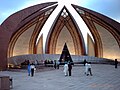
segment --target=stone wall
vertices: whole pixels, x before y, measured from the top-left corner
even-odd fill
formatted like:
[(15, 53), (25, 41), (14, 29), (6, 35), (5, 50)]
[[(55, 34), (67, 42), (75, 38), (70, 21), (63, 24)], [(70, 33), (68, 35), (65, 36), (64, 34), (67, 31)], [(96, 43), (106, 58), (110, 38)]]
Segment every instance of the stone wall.
[[(33, 61), (33, 64), (35, 60), (39, 60), (37, 61), (42, 63), (44, 60), (59, 60), (60, 56), (60, 54), (30, 54), (28, 55), (23, 55), (11, 57), (8, 59), (8, 63), (11, 64), (15, 65), (19, 65), (26, 60), (28, 60), (32, 63)], [(110, 61), (108, 60), (103, 58), (99, 58), (91, 56), (85, 56), (75, 55), (71, 55), (73, 62), (77, 63), (85, 61), (83, 60), (86, 59), (86, 60), (91, 62), (94, 63), (105, 63), (106, 61)]]

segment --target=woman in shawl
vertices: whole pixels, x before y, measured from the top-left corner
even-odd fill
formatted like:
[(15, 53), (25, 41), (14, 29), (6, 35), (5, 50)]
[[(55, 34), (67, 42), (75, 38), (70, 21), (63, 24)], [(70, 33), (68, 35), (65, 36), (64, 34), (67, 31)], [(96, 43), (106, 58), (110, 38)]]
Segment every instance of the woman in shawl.
[(68, 65), (69, 64), (65, 63), (64, 68), (64, 73), (66, 77), (68, 74)]

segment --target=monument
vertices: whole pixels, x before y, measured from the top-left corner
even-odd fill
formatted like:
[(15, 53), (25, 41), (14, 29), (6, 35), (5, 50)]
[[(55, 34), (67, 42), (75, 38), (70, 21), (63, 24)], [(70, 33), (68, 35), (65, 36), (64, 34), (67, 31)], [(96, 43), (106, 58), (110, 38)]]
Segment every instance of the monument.
[[(60, 58), (60, 62), (68, 61), (73, 62), (79, 58), (83, 56), (82, 60), (83, 59), (86, 58), (90, 60), (95, 58), (95, 60), (101, 60), (98, 58), (103, 58), (112, 60), (116, 59), (120, 62), (120, 23), (119, 23), (108, 17), (97, 12), (90, 10), (86, 8), (82, 7), (73, 4), (69, 4), (74, 12), (69, 8), (65, 6), (61, 7), (61, 9), (62, 10), (58, 11), (59, 2), (45, 2), (47, 3), (43, 3), (26, 8), (17, 12), (16, 12), (7, 18), (0, 26), (0, 70), (7, 70), (7, 69), (10, 64), (14, 65), (18, 65), (26, 59), (31, 61), (34, 60), (39, 60), (37, 61), (44, 60), (49, 58), (51, 59), (58, 60), (59, 55), (61, 55)], [(86, 31), (82, 24), (84, 24), (87, 28), (87, 30), (91, 33), (85, 33), (84, 35), (83, 31)], [(48, 25), (52, 25), (48, 28), (44, 28), (44, 26), (48, 27)], [(73, 54), (75, 58), (70, 59)], [(82, 21), (78, 23), (77, 20), (82, 20)], [(54, 20), (52, 22), (48, 21), (50, 20)], [(73, 16), (79, 16), (75, 19), (76, 17)], [(66, 53), (64, 50), (65, 47)], [(56, 16), (54, 14), (55, 12)], [(96, 59), (97, 56), (98, 59)], [(63, 47), (64, 44), (64, 49)]]
[(69, 63), (67, 62), (73, 63), (72, 59), (70, 54), (66, 43), (65, 43), (63, 48), (62, 53), (59, 60), (60, 64)]

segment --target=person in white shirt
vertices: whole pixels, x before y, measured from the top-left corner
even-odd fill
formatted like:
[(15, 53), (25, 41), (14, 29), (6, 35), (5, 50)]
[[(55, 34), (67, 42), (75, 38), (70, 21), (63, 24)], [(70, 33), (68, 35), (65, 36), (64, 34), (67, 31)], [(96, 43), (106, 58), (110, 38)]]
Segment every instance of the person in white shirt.
[(88, 63), (86, 61), (85, 66), (85, 73), (87, 76), (88, 70)]
[(31, 67), (31, 77), (35, 76), (34, 75), (35, 66), (32, 62)]
[(69, 64), (65, 63), (64, 68), (64, 72), (65, 76), (68, 76), (68, 65)]
[(90, 61), (87, 65), (88, 69), (87, 76), (90, 74), (92, 76), (91, 66), (91, 62)]

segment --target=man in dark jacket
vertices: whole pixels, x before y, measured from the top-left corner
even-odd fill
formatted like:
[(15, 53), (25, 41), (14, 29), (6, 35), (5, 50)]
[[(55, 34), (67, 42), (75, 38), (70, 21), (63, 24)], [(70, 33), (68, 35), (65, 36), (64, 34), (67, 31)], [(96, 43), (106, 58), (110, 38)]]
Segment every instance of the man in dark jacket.
[(69, 76), (71, 76), (71, 74), (72, 66), (70, 62), (69, 61), (68, 66)]
[(118, 63), (117, 59), (115, 59), (115, 68), (117, 68), (117, 65)]

